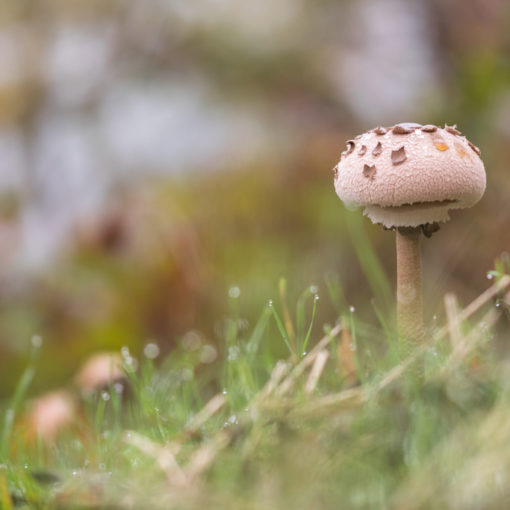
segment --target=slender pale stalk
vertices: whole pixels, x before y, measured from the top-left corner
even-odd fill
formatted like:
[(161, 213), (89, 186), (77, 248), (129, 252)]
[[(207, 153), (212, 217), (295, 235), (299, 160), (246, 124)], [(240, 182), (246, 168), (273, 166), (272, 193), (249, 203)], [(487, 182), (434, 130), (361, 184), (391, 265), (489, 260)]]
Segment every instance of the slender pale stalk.
[(396, 231), (397, 271), (397, 317), (399, 332), (404, 339), (410, 342), (422, 342), (424, 335), (422, 304), (422, 277), (420, 247), (421, 228), (399, 227)]

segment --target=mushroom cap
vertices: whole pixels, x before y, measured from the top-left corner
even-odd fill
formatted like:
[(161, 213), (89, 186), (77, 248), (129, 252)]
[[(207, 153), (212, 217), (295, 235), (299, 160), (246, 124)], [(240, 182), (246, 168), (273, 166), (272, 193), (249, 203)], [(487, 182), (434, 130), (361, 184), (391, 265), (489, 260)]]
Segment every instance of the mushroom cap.
[(76, 406), (71, 394), (65, 390), (59, 390), (42, 395), (33, 401), (29, 409), (27, 418), (29, 430), (29, 433), (39, 437), (44, 440), (53, 440), (64, 429), (70, 426), (75, 418), (76, 412)]
[(86, 361), (78, 373), (75, 378), (77, 385), (82, 392), (86, 394), (94, 393), (94, 391), (106, 388), (111, 384), (117, 381), (125, 379), (125, 375), (122, 368), (122, 358), (117, 352), (102, 352), (93, 355)]
[(429, 125), (423, 126), (412, 123), (402, 123), (389, 128), (377, 128), (361, 135), (350, 141), (335, 169), (335, 188), (338, 195), (348, 207), (365, 207), (364, 213), (375, 223), (380, 223), (388, 227), (408, 226), (413, 227), (429, 223), (449, 221), (448, 210), (470, 207), (480, 200), (485, 190), (486, 180), (484, 165), (480, 158), (480, 151), (453, 126), (440, 127)]

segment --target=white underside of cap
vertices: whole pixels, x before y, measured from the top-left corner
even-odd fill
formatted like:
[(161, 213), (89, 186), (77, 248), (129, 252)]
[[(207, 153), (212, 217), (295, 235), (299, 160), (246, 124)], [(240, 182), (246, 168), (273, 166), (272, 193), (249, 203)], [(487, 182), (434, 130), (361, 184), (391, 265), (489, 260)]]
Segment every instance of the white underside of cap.
[(381, 224), (388, 228), (395, 227), (416, 227), (427, 223), (446, 222), (450, 220), (449, 210), (460, 207), (460, 204), (450, 203), (431, 202), (431, 203), (410, 204), (397, 207), (382, 207), (375, 205), (366, 206), (364, 210), (364, 215), (366, 215), (371, 219), (373, 223)]

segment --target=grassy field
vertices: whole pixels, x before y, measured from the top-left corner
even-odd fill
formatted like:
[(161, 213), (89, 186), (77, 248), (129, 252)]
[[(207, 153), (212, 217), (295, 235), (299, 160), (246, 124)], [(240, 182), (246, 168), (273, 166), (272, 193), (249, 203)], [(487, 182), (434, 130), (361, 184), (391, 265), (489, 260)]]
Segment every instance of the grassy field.
[[(0, 3), (0, 68), (0, 509), (270, 509), (468, 509), (510, 509), (510, 355), (509, 169), (510, 151), (510, 3), (494, 0), (471, 2), (369, 2), (318, 0), (206, 1), (50, 0)], [(481, 151), (487, 174), (487, 191), (475, 208), (452, 212), (452, 219), (423, 244), (423, 298), (426, 333), (423, 345), (410, 345), (398, 337), (395, 321), (395, 235), (343, 206), (333, 188), (334, 169), (347, 140), (378, 125), (392, 125), (404, 121), (457, 126)], [(103, 351), (117, 354), (122, 371), (117, 380), (86, 393), (76, 381), (82, 362)], [(43, 436), (34, 429), (34, 411), (41, 402), (51, 405), (42, 417), (57, 419)]]
[[(280, 297), (266, 304), (255, 327), (248, 328), (239, 313), (239, 292), (230, 288), (230, 315), (223, 323), (222, 342), (215, 354), (197, 338), (184, 337), (174, 352), (160, 361), (150, 349), (142, 360), (133, 359), (126, 348), (122, 352), (126, 377), (122, 387), (112, 385), (81, 401), (81, 417), (51, 442), (28, 440), (20, 421), (41, 346), (35, 341), (32, 358), (5, 412), (1, 438), (0, 508), (188, 509), (211, 508), (238, 509), (429, 509), (506, 509), (510, 500), (510, 383), (507, 375), (510, 289), (508, 261), (502, 261), (488, 276), (488, 288), (468, 306), (460, 306), (452, 294), (445, 295), (446, 321), (432, 320), (423, 345), (405, 345), (397, 338), (388, 314), (374, 310), (380, 326), (367, 325), (358, 319), (357, 309), (339, 306), (337, 317), (323, 327), (322, 339), (311, 334), (317, 308), (326, 300), (340, 304), (341, 287), (330, 279), (320, 300), (315, 286), (304, 291), (294, 307), (287, 301), (285, 280), (279, 282)], [(217, 360), (207, 365), (200, 362), (213, 353)]]

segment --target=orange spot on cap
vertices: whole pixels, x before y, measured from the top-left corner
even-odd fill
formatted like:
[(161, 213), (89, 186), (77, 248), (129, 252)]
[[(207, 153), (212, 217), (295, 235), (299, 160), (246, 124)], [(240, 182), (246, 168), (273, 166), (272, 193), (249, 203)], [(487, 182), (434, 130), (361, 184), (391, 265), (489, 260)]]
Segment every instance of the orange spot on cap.
[(467, 157), (471, 162), (471, 155), (466, 151), (464, 146), (460, 143), (456, 141), (454, 145), (456, 150), (461, 159), (465, 159)]
[(443, 142), (434, 142), (434, 145), (438, 150), (443, 151), (447, 150), (449, 147)]

